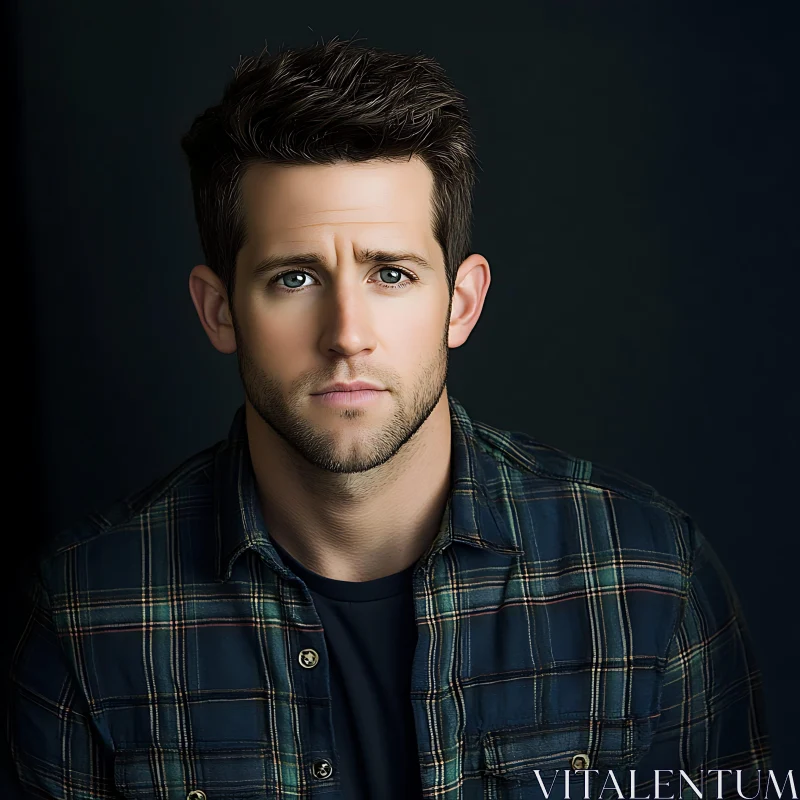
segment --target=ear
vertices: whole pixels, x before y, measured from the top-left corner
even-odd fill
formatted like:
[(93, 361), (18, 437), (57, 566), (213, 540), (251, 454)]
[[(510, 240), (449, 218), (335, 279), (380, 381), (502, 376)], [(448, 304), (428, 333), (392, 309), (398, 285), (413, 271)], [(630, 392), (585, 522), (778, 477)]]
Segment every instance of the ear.
[(479, 319), (491, 280), (489, 265), (485, 258), (478, 254), (472, 254), (462, 262), (458, 269), (452, 301), (451, 312), (448, 334), (448, 347), (453, 348), (462, 345), (467, 339)]
[(192, 270), (189, 277), (189, 290), (200, 321), (213, 346), (222, 353), (229, 354), (236, 351), (236, 341), (226, 289), (217, 274), (206, 265), (197, 265)]

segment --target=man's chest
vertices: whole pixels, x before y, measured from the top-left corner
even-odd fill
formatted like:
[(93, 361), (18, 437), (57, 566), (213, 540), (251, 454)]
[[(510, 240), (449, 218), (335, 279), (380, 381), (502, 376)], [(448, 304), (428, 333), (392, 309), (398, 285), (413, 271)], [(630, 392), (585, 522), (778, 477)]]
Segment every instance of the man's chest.
[[(410, 694), (424, 795), (451, 798), (533, 797), (540, 777), (548, 787), (556, 772), (585, 766), (627, 769), (645, 748), (658, 710), (665, 652), (679, 611), (682, 577), (675, 562), (620, 557), (620, 553), (594, 553), (591, 563), (577, 557), (533, 564), (459, 549), (449, 552), (415, 575), (413, 612), (418, 635), (411, 663)], [(184, 797), (198, 786), (210, 800), (219, 797), (291, 797), (336, 796), (340, 789), (331, 700), (331, 660), (323, 625), (308, 595), (296, 586), (275, 579), (258, 559), (243, 558), (225, 584), (177, 583), (96, 597), (58, 611), (60, 630), (69, 630), (75, 662), (88, 693), (94, 718), (114, 744), (116, 779), (125, 797)], [(570, 777), (572, 797), (582, 796), (583, 777)], [(564, 778), (556, 776), (551, 798), (565, 791)]]

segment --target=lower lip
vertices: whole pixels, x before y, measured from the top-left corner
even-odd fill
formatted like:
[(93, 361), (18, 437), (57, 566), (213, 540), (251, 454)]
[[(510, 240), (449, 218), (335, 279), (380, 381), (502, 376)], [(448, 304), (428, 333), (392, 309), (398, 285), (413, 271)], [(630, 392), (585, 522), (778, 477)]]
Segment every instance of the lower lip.
[(339, 406), (366, 405), (376, 400), (380, 396), (384, 394), (386, 390), (359, 390), (355, 391), (335, 391), (312, 395), (316, 401), (324, 405), (337, 407)]

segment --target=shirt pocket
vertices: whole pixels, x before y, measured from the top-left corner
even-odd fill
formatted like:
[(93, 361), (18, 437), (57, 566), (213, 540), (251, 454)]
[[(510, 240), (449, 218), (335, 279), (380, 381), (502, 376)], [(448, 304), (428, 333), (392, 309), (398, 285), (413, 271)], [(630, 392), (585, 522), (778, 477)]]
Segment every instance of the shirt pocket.
[(269, 795), (272, 763), (267, 750), (253, 747), (209, 748), (200, 746), (189, 749), (167, 748), (118, 749), (115, 759), (115, 782), (123, 798), (134, 800), (181, 800), (205, 798), (211, 800), (258, 798), (262, 800)]
[(607, 786), (605, 797), (618, 796), (608, 774), (612, 772), (624, 795), (629, 796), (630, 771), (648, 750), (652, 740), (652, 724), (649, 718), (636, 719), (607, 719), (593, 722), (574, 720), (540, 726), (528, 725), (492, 731), (485, 734), (482, 740), (484, 767), (484, 797), (499, 800), (532, 800), (537, 797), (552, 800), (581, 800), (599, 798), (603, 785)]

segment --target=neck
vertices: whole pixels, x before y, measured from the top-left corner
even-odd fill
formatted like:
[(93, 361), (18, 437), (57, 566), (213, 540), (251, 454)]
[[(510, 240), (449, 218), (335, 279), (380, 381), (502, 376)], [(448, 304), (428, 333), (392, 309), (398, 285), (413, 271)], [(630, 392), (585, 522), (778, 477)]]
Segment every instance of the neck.
[(411, 439), (387, 462), (367, 472), (343, 474), (322, 470), (306, 461), (263, 421), (246, 401), (246, 425), (251, 458), (263, 515), (269, 534), (288, 552), (310, 570), (327, 577), (345, 581), (366, 581), (396, 573), (413, 564), (426, 550), (438, 532), (450, 489), (451, 429), (446, 388), (433, 411)]

